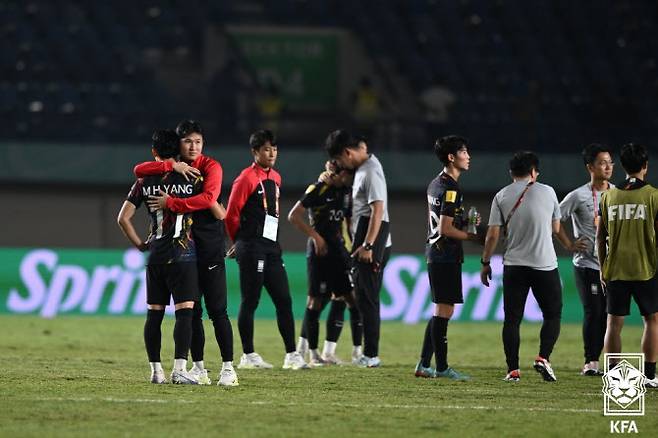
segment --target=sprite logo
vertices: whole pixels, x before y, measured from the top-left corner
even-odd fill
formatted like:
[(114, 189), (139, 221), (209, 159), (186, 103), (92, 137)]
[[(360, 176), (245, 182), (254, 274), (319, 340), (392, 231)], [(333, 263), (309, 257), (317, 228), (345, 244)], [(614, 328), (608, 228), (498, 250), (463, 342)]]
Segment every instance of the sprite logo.
[[(37, 249), (26, 250), (6, 248), (0, 251), (0, 313), (38, 314), (49, 319), (60, 314), (109, 314), (140, 315), (146, 312), (145, 255), (134, 249), (125, 251), (107, 250)], [(413, 255), (396, 255), (391, 258), (385, 270), (381, 295), (381, 316), (383, 320), (401, 320), (407, 323), (416, 323), (430, 318), (434, 309), (424, 258)], [(465, 264), (462, 276), (464, 304), (455, 307), (454, 319), (482, 321), (502, 320), (504, 316), (502, 294), (502, 258), (494, 257), (491, 262), (493, 273), (492, 285), (488, 288), (481, 285), (479, 275), (479, 261)], [(298, 318), (303, 314), (307, 290), (306, 259), (303, 253), (285, 253), (285, 258), (293, 297), (294, 313)], [(235, 262), (229, 260), (226, 265), (229, 311), (232, 316), (236, 315), (240, 300), (238, 270)], [(541, 311), (531, 294), (526, 302), (525, 319), (532, 321), (541, 321)], [(274, 308), (265, 300), (259, 307), (260, 317), (275, 318)]]
[[(400, 319), (407, 323), (412, 324), (429, 319), (433, 316), (434, 305), (431, 301), (431, 290), (424, 260), (414, 256), (402, 255), (391, 258), (384, 271), (381, 312), (381, 320)], [(503, 261), (501, 256), (495, 256), (491, 259), (492, 277), (489, 288), (481, 284), (479, 270), (468, 272), (465, 265), (462, 274), (462, 285), (464, 304), (456, 306), (452, 319), (480, 321), (493, 320), (503, 321), (504, 317), (502, 294)], [(541, 311), (533, 295), (529, 294), (526, 304), (524, 316), (527, 321), (542, 321)]]
[(75, 310), (89, 314), (98, 313), (102, 304), (106, 305), (107, 313), (114, 314), (132, 313), (141, 314), (146, 312), (146, 290), (144, 264), (144, 255), (136, 250), (129, 250), (124, 253), (122, 263), (108, 266), (96, 265), (89, 269), (80, 265), (68, 264), (59, 264), (59, 257), (57, 252), (47, 249), (37, 249), (27, 253), (20, 263), (19, 275), (26, 294), (15, 288), (10, 289), (6, 304), (7, 310), (13, 313), (32, 313), (37, 312), (42, 316), (48, 318), (56, 316), (59, 312), (69, 312)]

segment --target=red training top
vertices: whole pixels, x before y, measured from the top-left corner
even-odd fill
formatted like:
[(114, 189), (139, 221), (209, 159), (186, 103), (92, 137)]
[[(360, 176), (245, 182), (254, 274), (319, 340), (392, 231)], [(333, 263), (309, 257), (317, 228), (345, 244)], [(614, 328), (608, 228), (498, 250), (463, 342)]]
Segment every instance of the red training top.
[[(168, 197), (166, 207), (173, 212), (178, 213), (182, 213), (208, 209), (217, 201), (221, 192), (221, 188), (223, 173), (221, 165), (216, 161), (208, 156), (200, 155), (189, 165), (200, 170), (204, 178), (203, 191), (198, 194), (188, 198), (180, 198)], [(134, 174), (139, 178), (151, 175), (155, 175), (162, 174), (173, 171), (173, 163), (170, 161), (151, 161), (138, 164), (134, 167)]]
[(279, 173), (273, 169), (265, 170), (254, 162), (252, 165), (243, 170), (233, 183), (232, 189), (229, 198), (225, 223), (228, 233), (232, 240), (262, 237), (266, 214), (279, 218), (279, 204), (281, 177)]

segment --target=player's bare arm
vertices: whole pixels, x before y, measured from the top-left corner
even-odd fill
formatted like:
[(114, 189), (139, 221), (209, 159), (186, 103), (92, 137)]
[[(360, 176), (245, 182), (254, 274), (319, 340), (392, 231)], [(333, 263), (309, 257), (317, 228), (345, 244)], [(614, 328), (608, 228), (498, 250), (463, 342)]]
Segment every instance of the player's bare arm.
[[(373, 201), (370, 205), (371, 214), (366, 235), (364, 242), (374, 242), (379, 232), (384, 213), (384, 206), (383, 201)], [(373, 259), (373, 254), (372, 249), (368, 250), (362, 245), (353, 252), (352, 257), (356, 257), (360, 261), (366, 263), (372, 263)]]
[(579, 237), (578, 239), (572, 240), (568, 235), (564, 228), (565, 227), (560, 227), (558, 232), (554, 234), (556, 238), (565, 249), (570, 252), (583, 252), (587, 250), (587, 243), (585, 237)]
[[(439, 220), (439, 225), (440, 235), (450, 238), (458, 240), (477, 240), (478, 236), (475, 234), (470, 234), (464, 231), (459, 229), (454, 226), (454, 218), (450, 216), (444, 215), (440, 215)], [(478, 215), (478, 221), (475, 225), (479, 225), (480, 219)]]
[(209, 209), (215, 219), (220, 220), (224, 220), (226, 216), (226, 210), (222, 204), (220, 203), (214, 203)]
[[(599, 220), (597, 227), (596, 241), (597, 249), (597, 253), (600, 267), (604, 266), (607, 256), (607, 241), (608, 233), (603, 221)], [(605, 280), (603, 274), (603, 269), (600, 269), (600, 282), (605, 289), (606, 285)]]
[(485, 240), (484, 248), (481, 260), (482, 264), (480, 275), (482, 284), (488, 287), (492, 276), (490, 261), (492, 255), (498, 243), (500, 235), (500, 226), (489, 226), (487, 232)]
[(134, 246), (142, 252), (148, 249), (147, 245), (139, 236), (131, 222), (136, 210), (136, 206), (128, 201), (124, 201), (117, 218), (117, 222), (123, 233)]
[(313, 240), (315, 254), (318, 256), (322, 256), (326, 255), (328, 250), (326, 242), (319, 233), (309, 225), (304, 218), (305, 216), (306, 210), (299, 200), (289, 212), (288, 217), (289, 222)]

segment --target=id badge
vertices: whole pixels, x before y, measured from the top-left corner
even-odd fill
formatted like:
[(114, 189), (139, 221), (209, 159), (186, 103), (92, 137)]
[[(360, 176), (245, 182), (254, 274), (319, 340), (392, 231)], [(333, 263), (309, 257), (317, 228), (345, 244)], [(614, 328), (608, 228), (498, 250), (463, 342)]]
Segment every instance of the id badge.
[(593, 283), (590, 288), (592, 296), (593, 295), (598, 295), (598, 291), (599, 289), (598, 284)]
[(270, 215), (266, 215), (263, 230), (263, 237), (270, 240), (275, 241), (277, 240), (278, 224), (278, 218)]

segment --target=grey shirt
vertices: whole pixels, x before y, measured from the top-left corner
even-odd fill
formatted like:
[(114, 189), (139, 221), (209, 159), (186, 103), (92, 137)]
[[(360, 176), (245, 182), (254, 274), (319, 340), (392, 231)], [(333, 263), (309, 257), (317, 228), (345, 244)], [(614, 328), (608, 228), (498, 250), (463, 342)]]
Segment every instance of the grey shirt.
[[(359, 166), (355, 173), (352, 189), (353, 204), (352, 211), (351, 230), (354, 235), (360, 217), (364, 216), (368, 217), (371, 216), (370, 204), (376, 201), (383, 201), (383, 221), (389, 222), (387, 187), (384, 173), (381, 164), (374, 154), (370, 154), (369, 158)], [(390, 233), (387, 239), (386, 247), (391, 246), (392, 243)]]
[[(560, 204), (562, 221), (566, 221), (571, 217), (572, 221), (573, 233), (575, 238), (584, 238), (587, 244), (587, 249), (583, 252), (575, 252), (573, 256), (573, 264), (578, 267), (600, 270), (595, 244), (596, 230), (594, 219), (598, 215), (600, 202), (603, 191), (593, 191), (591, 183), (587, 183), (568, 193)], [(609, 188), (615, 187), (610, 183)]]
[[(520, 204), (512, 216), (507, 227), (507, 235), (504, 256), (504, 265), (515, 266), (526, 266), (534, 269), (547, 271), (557, 269), (557, 258), (552, 239), (552, 221), (560, 219), (561, 215), (557, 197), (553, 188), (547, 185), (536, 182), (530, 186)], [(500, 190), (495, 196), (492, 203), (489, 220), (489, 226), (502, 226), (523, 191), (527, 185), (527, 181), (516, 181)]]

